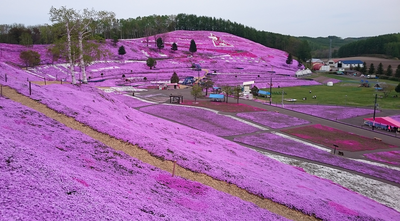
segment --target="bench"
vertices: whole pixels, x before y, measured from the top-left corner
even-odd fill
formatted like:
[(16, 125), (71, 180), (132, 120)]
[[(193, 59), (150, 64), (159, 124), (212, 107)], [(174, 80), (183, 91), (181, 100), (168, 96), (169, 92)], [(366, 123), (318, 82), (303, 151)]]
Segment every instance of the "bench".
[(382, 139), (377, 137), (374, 137), (375, 140), (382, 141)]

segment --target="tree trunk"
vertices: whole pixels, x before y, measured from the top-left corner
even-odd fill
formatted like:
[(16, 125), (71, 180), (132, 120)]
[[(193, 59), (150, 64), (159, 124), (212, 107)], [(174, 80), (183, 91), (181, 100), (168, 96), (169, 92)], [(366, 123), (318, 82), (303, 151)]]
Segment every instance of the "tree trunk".
[(76, 84), (75, 74), (74, 69), (72, 57), (71, 42), (71, 30), (69, 28), (69, 24), (68, 22), (66, 23), (67, 35), (68, 49), (69, 61), (70, 65), (70, 69), (72, 80), (72, 84)]
[(83, 83), (87, 83), (87, 79), (86, 75), (85, 66), (83, 58), (83, 33), (81, 32), (79, 32), (78, 36), (79, 44), (80, 54), (79, 52), (80, 68), (82, 73)]

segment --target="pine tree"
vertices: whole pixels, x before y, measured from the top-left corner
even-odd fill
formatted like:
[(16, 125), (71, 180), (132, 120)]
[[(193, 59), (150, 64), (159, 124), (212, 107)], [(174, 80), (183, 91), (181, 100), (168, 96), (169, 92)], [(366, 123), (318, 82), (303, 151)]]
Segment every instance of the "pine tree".
[(293, 63), (293, 59), (291, 53), (289, 53), (286, 61), (286, 64), (292, 64)]
[(395, 91), (399, 93), (400, 93), (400, 83), (396, 86)]
[(173, 83), (179, 83), (179, 78), (177, 74), (175, 73), (177, 72), (174, 72), (170, 80), (172, 84)]
[(118, 52), (119, 55), (125, 55), (126, 53), (124, 46), (120, 46)]
[(164, 43), (161, 37), (159, 37), (159, 39), (158, 37), (156, 41), (157, 47), (159, 50), (160, 50), (164, 48)]
[(392, 76), (393, 72), (391, 65), (389, 65), (386, 71), (386, 75), (388, 76)]
[(372, 64), (371, 62), (370, 67), (368, 71), (369, 74), (374, 74), (375, 73), (375, 69), (373, 63)]
[(382, 63), (379, 63), (376, 73), (378, 75), (382, 75), (384, 72)]
[(367, 64), (368, 63), (364, 62), (363, 67), (361, 69), (362, 74), (364, 74), (364, 76), (367, 72)]
[(193, 53), (196, 52), (197, 52), (197, 47), (195, 41), (192, 39), (190, 43), (190, 46), (189, 51)]
[(171, 50), (176, 51), (178, 50), (177, 44), (174, 42), (172, 45)]
[(400, 78), (400, 65), (398, 65), (395, 73), (395, 77)]

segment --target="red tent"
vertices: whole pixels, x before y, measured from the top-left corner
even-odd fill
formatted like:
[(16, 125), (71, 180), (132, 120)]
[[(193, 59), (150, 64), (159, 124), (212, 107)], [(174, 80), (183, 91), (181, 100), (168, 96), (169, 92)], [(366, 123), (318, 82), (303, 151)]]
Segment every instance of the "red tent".
[[(377, 125), (386, 126), (395, 127), (400, 128), (400, 122), (389, 117), (376, 117), (375, 120), (376, 127)], [(364, 122), (369, 125), (372, 125), (374, 121), (373, 118), (364, 118)]]

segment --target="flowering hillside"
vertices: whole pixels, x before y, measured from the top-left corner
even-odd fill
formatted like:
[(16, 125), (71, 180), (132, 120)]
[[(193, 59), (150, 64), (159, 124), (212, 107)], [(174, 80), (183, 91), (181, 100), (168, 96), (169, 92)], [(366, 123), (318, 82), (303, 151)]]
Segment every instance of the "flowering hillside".
[[(266, 47), (260, 44), (227, 33), (206, 31), (176, 31), (157, 35), (164, 39), (165, 48), (160, 50), (155, 46), (155, 38), (150, 37), (148, 43), (146, 38), (121, 40), (114, 46), (109, 40), (102, 46), (114, 55), (101, 61), (96, 61), (86, 68), (87, 73), (91, 81), (97, 81), (96, 86), (113, 86), (117, 84), (132, 85), (142, 82), (145, 77), (150, 81), (169, 80), (174, 70), (182, 80), (187, 76), (203, 76), (209, 73), (217, 86), (228, 85), (240, 85), (245, 81), (254, 81), (257, 87), (269, 87), (269, 83), (272, 77), (273, 87), (280, 87), (307, 85), (319, 85), (317, 81), (296, 79), (294, 75), (298, 68), (298, 64), (295, 60), (292, 65), (287, 65), (286, 61), (288, 54), (283, 51)], [(41, 76), (49, 80), (58, 80), (62, 79), (71, 80), (67, 65), (61, 60), (53, 64), (47, 52), (48, 45), (36, 45), (30, 49), (38, 51), (42, 57), (42, 65), (31, 69), (32, 74)], [(16, 45), (1, 44), (4, 50), (0, 61), (23, 65), (19, 58), (19, 53), (27, 48)], [(150, 57), (157, 59), (156, 67), (151, 69), (147, 66), (145, 60)], [(197, 52), (193, 53), (189, 52), (190, 39), (196, 40)], [(118, 55), (119, 46), (125, 46), (126, 55)], [(178, 50), (173, 52), (170, 48), (174, 41), (178, 46)], [(201, 68), (200, 72), (191, 68), (193, 64), (199, 64)], [(79, 67), (75, 67), (76, 74), (78, 79), (82, 78)], [(104, 80), (101, 84), (98, 80)]]
[(71, 129), (62, 124), (18, 103), (0, 97), (0, 127), (2, 131), (0, 135), (0, 183), (1, 189), (0, 220), (102, 220), (106, 219), (117, 220), (212, 220), (262, 220), (266, 219), (281, 220), (285, 219), (255, 205), (196, 182), (192, 182), (178, 177), (173, 177), (168, 173), (130, 157), (123, 152), (114, 150), (80, 132)]
[[(373, 219), (396, 220), (400, 218), (399, 213), (378, 203), (335, 184), (331, 181), (312, 176), (293, 167), (278, 162), (237, 144), (204, 132), (192, 129), (182, 125), (151, 116), (130, 108), (123, 103), (89, 85), (80, 86), (64, 85), (35, 86), (31, 97), (59, 112), (72, 117), (100, 132), (105, 133), (127, 142), (138, 145), (157, 157), (167, 160), (176, 160), (179, 165), (190, 170), (202, 173), (220, 180), (232, 183), (252, 193), (301, 211), (307, 214), (314, 214), (321, 219), (332, 220), (357, 219), (362, 220)], [(21, 94), (29, 95), (26, 81), (10, 81), (6, 83), (17, 89)], [(43, 138), (54, 139), (57, 138), (50, 133), (45, 133)]]

